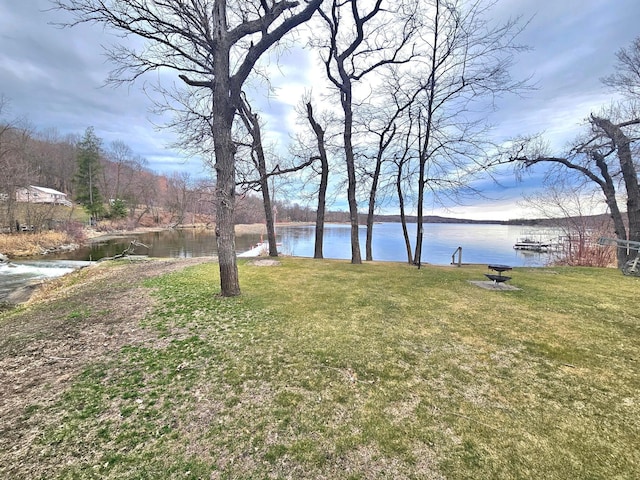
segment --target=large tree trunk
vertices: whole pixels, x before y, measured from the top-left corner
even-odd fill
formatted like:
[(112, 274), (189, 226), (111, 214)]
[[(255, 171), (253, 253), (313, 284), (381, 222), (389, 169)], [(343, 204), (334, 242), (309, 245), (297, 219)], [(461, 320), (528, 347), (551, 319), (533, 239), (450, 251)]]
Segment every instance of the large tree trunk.
[(617, 154), (627, 194), (627, 211), (629, 240), (634, 241), (640, 241), (640, 188), (638, 180), (638, 174), (634, 165), (630, 142), (630, 140), (622, 130), (621, 126), (613, 124), (610, 120), (596, 117), (592, 117), (594, 123), (604, 130), (612, 140), (617, 149)]
[(343, 76), (344, 86), (342, 94), (342, 104), (345, 115), (344, 140), (346, 163), (347, 167), (348, 185), (347, 193), (350, 216), (351, 230), (351, 264), (361, 264), (362, 262), (359, 241), (359, 223), (356, 193), (355, 157), (353, 149), (352, 133), (353, 127), (352, 97), (350, 79), (345, 75)]
[[(614, 232), (617, 238), (621, 240), (627, 240), (627, 233), (624, 220), (623, 215), (618, 206), (614, 182), (609, 172), (609, 169), (605, 157), (598, 152), (594, 151), (592, 156), (602, 176), (602, 180), (598, 182), (605, 197), (605, 200), (610, 210), (610, 216), (614, 224)], [(617, 263), (619, 268), (625, 265), (628, 259), (627, 249), (621, 247), (617, 247)]]
[(214, 144), (216, 159), (215, 167), (217, 179), (216, 186), (216, 236), (221, 286), (221, 295), (227, 297), (240, 295), (240, 291), (235, 249), (235, 237), (233, 216), (235, 201), (235, 165), (234, 160), (235, 146), (232, 140), (230, 129), (225, 126), (230, 124), (216, 121), (213, 128)]
[[(221, 286), (221, 296), (228, 297), (240, 295), (239, 279), (236, 259), (234, 221), (233, 215), (235, 204), (235, 154), (236, 148), (232, 138), (232, 126), (235, 113), (235, 107), (230, 96), (229, 61), (229, 50), (221, 47), (217, 52), (217, 57), (214, 66), (214, 73), (212, 133), (214, 142), (216, 181), (216, 236)], [(219, 26), (222, 36), (226, 31), (226, 9), (223, 3), (216, 12), (220, 17), (214, 24)]]

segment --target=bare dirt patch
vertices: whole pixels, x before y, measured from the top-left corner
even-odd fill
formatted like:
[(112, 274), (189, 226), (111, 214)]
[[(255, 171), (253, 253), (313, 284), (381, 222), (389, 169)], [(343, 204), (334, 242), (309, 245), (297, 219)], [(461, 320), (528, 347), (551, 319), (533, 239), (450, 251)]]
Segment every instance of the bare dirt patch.
[(55, 402), (69, 384), (91, 361), (110, 359), (125, 345), (138, 344), (153, 344), (159, 340), (152, 331), (140, 328), (139, 323), (154, 306), (154, 299), (149, 288), (142, 286), (143, 280), (213, 260), (209, 258), (192, 258), (97, 264), (46, 284), (36, 292), (26, 306), (0, 314), (0, 430), (0, 450), (19, 456), (19, 448), (28, 448), (38, 431), (34, 424), (35, 419), (25, 420), (25, 409), (33, 406), (44, 407)]
[(472, 284), (484, 289), (500, 291), (516, 291), (521, 289), (512, 285), (508, 285), (504, 283), (498, 283), (491, 281), (468, 281)]
[(281, 262), (277, 260), (271, 259), (257, 259), (250, 262), (248, 263), (251, 265), (260, 267), (277, 266), (281, 265)]

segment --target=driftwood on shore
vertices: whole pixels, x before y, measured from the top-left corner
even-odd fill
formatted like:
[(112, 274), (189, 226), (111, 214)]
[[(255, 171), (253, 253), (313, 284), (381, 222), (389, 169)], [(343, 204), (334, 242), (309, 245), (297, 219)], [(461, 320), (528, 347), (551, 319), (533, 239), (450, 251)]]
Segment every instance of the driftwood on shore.
[(128, 256), (134, 254), (135, 248), (138, 247), (144, 247), (149, 249), (150, 247), (136, 240), (132, 240), (127, 248), (120, 253), (111, 257), (104, 257), (96, 261), (98, 262), (121, 259)]

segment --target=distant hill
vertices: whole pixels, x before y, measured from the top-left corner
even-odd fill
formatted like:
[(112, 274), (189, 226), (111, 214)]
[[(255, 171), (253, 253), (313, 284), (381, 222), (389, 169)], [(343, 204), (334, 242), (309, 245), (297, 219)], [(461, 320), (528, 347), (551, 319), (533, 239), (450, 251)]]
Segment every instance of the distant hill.
[[(465, 219), (437, 216), (424, 216), (424, 223), (475, 224), (519, 225), (524, 226), (558, 227), (564, 224), (571, 225), (577, 221), (577, 217), (559, 218), (547, 219), (543, 218), (533, 219), (513, 219), (505, 221), (497, 220), (479, 220)], [(608, 214), (585, 216), (580, 219), (580, 223), (586, 223), (587, 225), (600, 226), (609, 222), (610, 218)], [(401, 215), (375, 215), (373, 221), (380, 222), (401, 222)], [(406, 216), (407, 223), (417, 223), (417, 217), (415, 216)], [(366, 217), (360, 221), (366, 223)]]
[[(424, 223), (446, 223), (453, 224), (451, 223), (462, 224), (507, 224), (507, 222), (496, 220), (482, 220), (462, 219), (438, 216), (424, 216)], [(374, 215), (374, 222), (401, 222), (401, 218), (400, 215)], [(417, 216), (406, 216), (406, 221), (409, 223), (417, 223)]]

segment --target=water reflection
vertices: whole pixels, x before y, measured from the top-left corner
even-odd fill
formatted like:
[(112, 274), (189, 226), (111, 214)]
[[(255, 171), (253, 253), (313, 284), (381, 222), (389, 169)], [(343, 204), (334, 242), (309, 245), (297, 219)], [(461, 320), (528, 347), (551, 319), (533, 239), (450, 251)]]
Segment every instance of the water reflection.
[[(127, 248), (133, 239), (149, 247), (140, 246), (135, 248), (135, 254), (157, 257), (188, 258), (192, 257), (215, 256), (217, 252), (215, 234), (213, 230), (191, 229), (189, 230), (169, 230), (132, 235), (119, 236), (93, 242), (85, 247), (73, 252), (58, 255), (49, 258), (62, 258), (82, 260), (96, 260), (106, 257), (111, 257), (121, 253)], [(242, 235), (236, 237), (236, 248), (238, 252), (249, 250), (254, 245), (260, 241), (260, 235)]]
[[(423, 255), (422, 262), (437, 264), (450, 264), (453, 253), (460, 246), (463, 250), (463, 263), (503, 263), (515, 266), (542, 266), (550, 260), (548, 254), (537, 252), (525, 252), (514, 250), (513, 246), (519, 237), (526, 236), (532, 229), (518, 226), (472, 224), (425, 224), (422, 247)], [(372, 248), (374, 260), (389, 261), (407, 261), (407, 255), (400, 223), (381, 223), (374, 225)], [(278, 228), (278, 238), (283, 244), (282, 253), (305, 257), (313, 257), (315, 228), (311, 226), (289, 226)], [(351, 258), (349, 225), (327, 225), (325, 229), (324, 244), (324, 258), (347, 259)], [(360, 249), (364, 258), (366, 236), (366, 229), (363, 225), (359, 230)], [(409, 224), (407, 230), (414, 249), (417, 224)], [(550, 229), (534, 229), (537, 235), (541, 234), (552, 238), (558, 234)]]
[[(425, 224), (422, 249), (423, 255), (422, 262), (436, 264), (450, 264), (453, 253), (460, 246), (463, 250), (463, 263), (503, 263), (515, 266), (541, 266), (548, 262), (549, 257), (546, 253), (517, 251), (512, 248), (519, 237), (526, 236), (531, 229), (519, 226), (469, 224)], [(93, 244), (86, 248), (57, 257), (81, 260), (94, 260), (119, 254), (135, 239), (150, 248), (137, 247), (135, 253), (158, 257), (188, 257), (213, 256), (217, 254), (215, 235), (213, 231), (195, 229), (153, 232), (132, 236), (121, 237)], [(375, 225), (372, 247), (374, 260), (387, 261), (407, 261), (406, 251), (400, 223), (381, 223)], [(291, 226), (278, 226), (276, 232), (280, 253), (303, 257), (314, 257), (315, 227), (311, 225)], [(350, 226), (343, 224), (332, 224), (324, 226), (324, 258), (351, 259), (350, 239)], [(236, 252), (246, 251), (262, 240), (260, 235), (238, 235), (236, 239)], [(360, 246), (363, 257), (365, 252), (366, 230), (364, 226), (359, 229)], [(416, 233), (416, 224), (408, 224), (408, 230), (413, 249)], [(548, 228), (543, 234), (553, 239), (554, 232)], [(541, 233), (541, 229), (535, 229), (537, 236)]]

